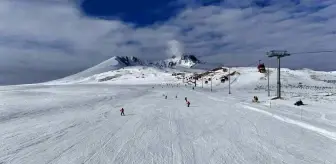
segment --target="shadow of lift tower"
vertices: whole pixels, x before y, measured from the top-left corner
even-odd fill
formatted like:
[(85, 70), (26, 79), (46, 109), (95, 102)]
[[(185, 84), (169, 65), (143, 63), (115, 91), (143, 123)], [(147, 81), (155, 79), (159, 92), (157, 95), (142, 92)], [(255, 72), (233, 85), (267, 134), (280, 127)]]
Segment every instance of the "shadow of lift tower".
[(277, 57), (278, 64), (277, 75), (277, 97), (272, 98), (272, 100), (278, 99), (282, 99), (281, 94), (281, 90), (280, 73), (280, 59), (287, 56), (291, 56), (290, 55), (287, 51), (275, 50), (274, 50), (267, 52), (266, 55), (271, 58), (272, 57)]

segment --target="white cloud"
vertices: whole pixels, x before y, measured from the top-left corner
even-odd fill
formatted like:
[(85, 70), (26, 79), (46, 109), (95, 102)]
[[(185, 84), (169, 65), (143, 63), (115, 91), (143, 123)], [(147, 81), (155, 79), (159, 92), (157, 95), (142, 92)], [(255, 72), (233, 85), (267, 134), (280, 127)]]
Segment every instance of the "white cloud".
[(183, 47), (183, 46), (179, 41), (175, 40), (170, 40), (172, 41), (169, 41), (167, 46), (169, 47), (168, 52), (167, 50), (167, 54), (171, 54), (169, 55), (174, 56), (178, 57), (182, 56), (184, 52)]
[[(187, 50), (196, 52), (202, 52), (206, 54), (217, 55), (207, 57), (216, 61), (222, 60), (224, 63), (228, 60), (234, 65), (250, 63), (264, 57), (267, 50), (274, 49), (284, 49), (290, 52), (322, 50), (327, 49), (335, 49), (334, 45), (335, 37), (336, 18), (331, 16), (336, 14), (336, 4), (329, 4), (333, 1), (324, 1), (328, 6), (321, 10), (311, 9), (316, 4), (286, 5), (284, 8), (282, 1), (273, 1), (274, 5), (261, 9), (256, 7), (251, 7), (242, 9), (232, 8), (227, 9), (221, 6), (211, 6), (187, 10), (178, 17), (170, 22), (176, 26), (186, 29), (193, 28), (180, 35), (185, 44)], [(288, 61), (284, 63), (285, 66), (296, 67), (312, 67), (316, 69), (318, 66), (327, 69), (334, 67), (332, 62), (336, 60), (335, 54), (318, 54), (315, 58), (325, 58), (313, 62), (310, 58), (305, 59), (305, 55), (291, 56), (292, 61), (299, 61), (300, 63)], [(302, 11), (295, 17), (296, 10), (303, 6), (308, 9)], [(325, 57), (330, 57), (335, 60), (327, 59)]]
[[(181, 13), (163, 24), (157, 24), (149, 27), (137, 28), (118, 20), (110, 21), (89, 18), (81, 14), (76, 5), (64, 0), (36, 0), (32, 1), (18, 0), (1, 0), (0, 5), (0, 73), (4, 74), (8, 70), (12, 70), (16, 75), (11, 74), (6, 80), (2, 83), (23, 82), (33, 82), (28, 77), (37, 76), (37, 80), (48, 80), (57, 76), (48, 75), (48, 71), (59, 76), (65, 75), (93, 65), (114, 55), (132, 55), (158, 59), (167, 57), (168, 41), (177, 40), (183, 45), (183, 51), (194, 53), (200, 56), (206, 56), (206, 59), (236, 65), (252, 63), (265, 56), (265, 51), (272, 49), (286, 49), (290, 52), (335, 49), (334, 45), (336, 30), (336, 3), (332, 0), (319, 1), (307, 0), (300, 4), (296, 4), (289, 0), (271, 0), (268, 6), (262, 9), (250, 4), (257, 1), (245, 0), (241, 1), (229, 0), (219, 6), (197, 6), (194, 1), (185, 1), (185, 3), (192, 4)], [(334, 69), (335, 54), (300, 55), (294, 56), (285, 60), (285, 66), (318, 68), (316, 66), (322, 65), (324, 69)]]

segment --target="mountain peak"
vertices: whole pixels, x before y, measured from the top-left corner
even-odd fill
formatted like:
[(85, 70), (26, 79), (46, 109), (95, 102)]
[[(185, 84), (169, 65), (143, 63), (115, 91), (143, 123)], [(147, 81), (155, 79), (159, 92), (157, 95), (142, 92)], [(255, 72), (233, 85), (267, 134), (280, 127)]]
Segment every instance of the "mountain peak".
[(121, 64), (125, 66), (143, 65), (145, 63), (136, 57), (132, 56), (115, 56), (111, 58), (113, 58), (113, 59), (118, 61)]
[(189, 61), (195, 64), (201, 63), (201, 62), (196, 56), (187, 54), (185, 54), (181, 56), (181, 60), (188, 61)]
[(197, 64), (201, 63), (201, 61), (197, 59), (197, 57), (193, 55), (185, 54), (184, 54), (180, 56), (173, 56), (169, 59), (164, 60), (161, 62), (164, 62), (167, 66), (171, 68), (177, 66), (190, 68)]

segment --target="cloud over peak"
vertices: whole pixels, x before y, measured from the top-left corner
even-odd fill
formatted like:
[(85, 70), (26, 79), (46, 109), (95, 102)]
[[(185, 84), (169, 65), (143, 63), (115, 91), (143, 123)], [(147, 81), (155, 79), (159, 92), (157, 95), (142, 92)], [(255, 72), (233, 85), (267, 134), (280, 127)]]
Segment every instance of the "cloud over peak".
[[(212, 1), (180, 0), (175, 3), (184, 9), (179, 8), (179, 12), (165, 20), (159, 20), (151, 25), (137, 26), (135, 22), (124, 21), (120, 18), (105, 20), (86, 15), (77, 3), (69, 2), (65, 0), (36, 0), (27, 2), (23, 0), (1, 0), (0, 8), (0, 73), (7, 72), (6, 70), (16, 70), (5, 83), (25, 83), (48, 80), (56, 77), (41, 72), (51, 71), (59, 76), (64, 76), (88, 67), (116, 55), (131, 55), (149, 59), (159, 59), (171, 56), (169, 43), (177, 41), (183, 46), (183, 51), (193, 53), (198, 56), (203, 56), (206, 60), (245, 66), (244, 65), (265, 58), (265, 52), (272, 49), (285, 49), (291, 52), (314, 51), (319, 50), (334, 49), (336, 20), (336, 2), (332, 0), (265, 0), (261, 1), (241, 0)], [(333, 64), (336, 58), (334, 53), (323, 53), (313, 55), (309, 54), (295, 55), (286, 59), (284, 66), (293, 68), (304, 67), (326, 70), (336, 69)], [(27, 78), (36, 75), (36, 79)]]

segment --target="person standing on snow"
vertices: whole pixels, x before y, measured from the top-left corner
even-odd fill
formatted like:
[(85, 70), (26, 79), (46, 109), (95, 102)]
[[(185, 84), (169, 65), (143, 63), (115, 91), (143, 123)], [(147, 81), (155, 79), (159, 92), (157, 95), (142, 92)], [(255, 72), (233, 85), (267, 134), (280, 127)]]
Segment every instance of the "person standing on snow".
[(124, 112), (124, 108), (121, 108), (120, 113), (121, 111), (121, 116), (125, 116)]
[(190, 105), (190, 102), (188, 100), (187, 102), (187, 107), (191, 106)]

